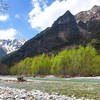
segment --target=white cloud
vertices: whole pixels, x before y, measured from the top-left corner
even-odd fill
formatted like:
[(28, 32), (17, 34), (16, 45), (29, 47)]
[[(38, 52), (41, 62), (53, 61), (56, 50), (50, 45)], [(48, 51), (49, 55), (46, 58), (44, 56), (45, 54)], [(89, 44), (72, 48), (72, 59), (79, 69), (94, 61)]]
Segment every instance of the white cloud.
[(9, 17), (9, 15), (5, 14), (7, 15), (1, 14), (0, 17), (0, 21), (6, 21)]
[(16, 34), (17, 34), (17, 30), (13, 28), (10, 28), (6, 30), (0, 30), (0, 39), (14, 39)]
[(16, 14), (15, 17), (16, 18), (18, 19), (19, 17), (20, 19), (20, 15), (18, 14)]
[(43, 5), (46, 7), (41, 8), (40, 3), (40, 1), (43, 2), (40, 0), (32, 0), (33, 8), (29, 13), (29, 18), (28, 22), (31, 24), (32, 28), (36, 28), (40, 27), (41, 29), (45, 29), (47, 27), (51, 26), (56, 19), (63, 14), (68, 10), (69, 10), (73, 13), (71, 14), (75, 14), (81, 11), (89, 10), (90, 9), (95, 5), (98, 4), (96, 5), (100, 5), (100, 0), (65, 0), (61, 1), (59, 0), (55, 0), (51, 5), (47, 7), (46, 3)]

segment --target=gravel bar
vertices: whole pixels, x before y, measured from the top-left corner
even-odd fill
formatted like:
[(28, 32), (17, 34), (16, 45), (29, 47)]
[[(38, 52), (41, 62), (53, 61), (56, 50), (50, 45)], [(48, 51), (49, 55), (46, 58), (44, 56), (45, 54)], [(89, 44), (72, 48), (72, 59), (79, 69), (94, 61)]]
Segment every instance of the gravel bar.
[(56, 93), (54, 94), (43, 93), (42, 91), (38, 90), (27, 91), (24, 89), (20, 89), (5, 87), (0, 87), (0, 100), (88, 100), (90, 99), (86, 99), (83, 97), (80, 99), (75, 99), (77, 98), (73, 95), (72, 97), (68, 97), (64, 95), (60, 95)]

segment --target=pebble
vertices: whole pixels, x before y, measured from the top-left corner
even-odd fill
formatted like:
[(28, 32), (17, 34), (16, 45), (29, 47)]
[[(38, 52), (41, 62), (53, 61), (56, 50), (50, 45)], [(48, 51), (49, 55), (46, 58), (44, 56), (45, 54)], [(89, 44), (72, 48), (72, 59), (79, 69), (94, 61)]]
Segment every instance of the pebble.
[(76, 99), (76, 98), (73, 94), (72, 97), (68, 97), (64, 95), (61, 95), (57, 93), (53, 94), (45, 93), (39, 90), (26, 91), (25, 89), (18, 89), (6, 87), (0, 87), (0, 100), (90, 100), (88, 99), (83, 98), (79, 99)]

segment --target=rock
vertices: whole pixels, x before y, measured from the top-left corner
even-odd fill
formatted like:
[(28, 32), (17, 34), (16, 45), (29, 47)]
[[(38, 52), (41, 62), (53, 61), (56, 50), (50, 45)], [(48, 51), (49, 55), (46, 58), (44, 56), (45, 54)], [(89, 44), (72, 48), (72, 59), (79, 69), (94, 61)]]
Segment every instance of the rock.
[(18, 82), (24, 82), (26, 80), (22, 78), (24, 77), (22, 76), (18, 76), (20, 77), (17, 77)]
[(30, 100), (34, 100), (34, 97), (32, 96), (31, 95)]
[(78, 99), (76, 99), (74, 95), (72, 97), (68, 97), (64, 95), (57, 95), (57, 93), (55, 94), (51, 94), (51, 95), (47, 93), (45, 93), (39, 90), (26, 91), (25, 89), (16, 89), (5, 87), (0, 87), (0, 100), (89, 100), (84, 98)]

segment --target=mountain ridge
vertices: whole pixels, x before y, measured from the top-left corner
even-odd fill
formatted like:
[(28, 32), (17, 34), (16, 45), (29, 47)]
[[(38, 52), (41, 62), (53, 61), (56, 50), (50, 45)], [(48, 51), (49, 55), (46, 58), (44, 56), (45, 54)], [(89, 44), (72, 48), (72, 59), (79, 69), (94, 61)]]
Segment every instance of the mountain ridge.
[(80, 12), (77, 14), (75, 16), (77, 22), (81, 21), (85, 23), (90, 20), (96, 20), (94, 19), (99, 20), (100, 20), (100, 6), (95, 5), (94, 7), (87, 11), (84, 11)]
[(19, 49), (27, 40), (23, 39), (0, 39), (0, 48), (2, 49), (2, 53), (1, 51), (0, 54), (2, 54), (2, 56), (0, 56), (1, 57), (5, 56), (5, 55), (13, 52)]

